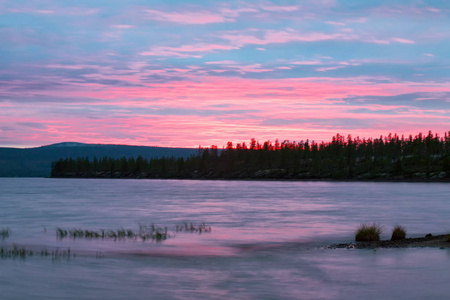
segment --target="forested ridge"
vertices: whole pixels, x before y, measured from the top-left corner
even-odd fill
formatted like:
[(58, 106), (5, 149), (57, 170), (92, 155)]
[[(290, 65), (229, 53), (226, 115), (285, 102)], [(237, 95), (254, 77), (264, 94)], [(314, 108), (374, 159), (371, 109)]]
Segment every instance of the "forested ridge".
[(342, 136), (338, 134), (329, 142), (318, 143), (311, 141), (290, 142), (290, 140), (260, 143), (253, 138), (249, 144), (241, 143), (234, 145), (230, 142), (223, 149), (213, 146), (206, 148), (199, 148), (198, 153), (187, 158), (167, 157), (148, 159), (142, 157), (114, 159), (110, 157), (96, 158), (82, 157), (61, 159), (52, 163), (52, 177), (113, 178), (153, 178), (176, 179), (324, 179), (351, 180), (417, 180), (450, 181), (450, 131), (442, 137), (430, 132), (426, 135), (421, 134), (405, 137), (391, 134), (385, 137), (362, 139)]
[(51, 163), (62, 158), (71, 157), (75, 159), (78, 157), (96, 157), (101, 158), (106, 156), (115, 159), (125, 157), (129, 158), (141, 156), (148, 159), (155, 158), (159, 158), (165, 156), (184, 157), (186, 158), (194, 154), (198, 153), (198, 149), (192, 148), (174, 148), (164, 147), (142, 146), (104, 144), (86, 144), (69, 142), (55, 144), (31, 148), (14, 148), (0, 147), (0, 177), (47, 177), (51, 176)]

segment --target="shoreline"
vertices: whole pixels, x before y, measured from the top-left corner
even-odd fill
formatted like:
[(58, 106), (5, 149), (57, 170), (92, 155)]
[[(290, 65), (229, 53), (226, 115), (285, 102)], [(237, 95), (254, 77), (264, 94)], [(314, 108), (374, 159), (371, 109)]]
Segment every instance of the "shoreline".
[[(60, 179), (110, 179), (153, 180), (189, 180), (212, 181), (275, 181), (298, 182), (360, 182), (401, 183), (450, 183), (450, 178), (391, 178), (393, 179), (381, 178), (368, 179), (348, 178), (339, 179), (331, 178), (266, 178), (244, 177), (205, 177), (201, 176), (197, 177), (162, 177), (120, 176), (114, 177), (116, 176), (52, 176), (48, 177), (41, 177), (39, 178)], [(12, 178), (18, 178), (17, 176)]]
[(450, 234), (442, 234), (444, 235), (429, 236), (414, 238), (408, 238), (401, 240), (393, 241), (389, 240), (385, 240), (369, 242), (356, 242), (336, 244), (325, 246), (325, 249), (371, 249), (382, 248), (386, 249), (401, 248), (424, 248), (426, 247), (431, 248), (450, 249)]
[[(31, 245), (26, 245), (13, 243), (11, 244), (0, 241), (0, 259), (23, 259), (34, 256), (49, 257), (53, 260), (69, 260), (78, 257), (90, 257), (101, 258), (119, 255), (124, 255), (128, 256), (132, 255), (167, 255), (159, 252), (152, 253), (152, 252), (145, 253), (141, 252), (125, 252), (108, 250), (78, 249), (72, 249), (67, 246), (57, 246)], [(308, 247), (309, 250), (316, 249), (323, 249), (327, 250), (340, 249), (359, 249), (366, 250), (387, 249), (425, 248), (444, 249), (450, 249), (450, 234), (443, 234), (441, 235), (420, 237), (416, 238), (408, 238), (396, 241), (386, 240), (370, 242), (357, 242), (334, 244), (323, 246)], [(244, 251), (249, 251), (273, 249), (274, 246), (258, 248), (241, 245), (239, 248)]]

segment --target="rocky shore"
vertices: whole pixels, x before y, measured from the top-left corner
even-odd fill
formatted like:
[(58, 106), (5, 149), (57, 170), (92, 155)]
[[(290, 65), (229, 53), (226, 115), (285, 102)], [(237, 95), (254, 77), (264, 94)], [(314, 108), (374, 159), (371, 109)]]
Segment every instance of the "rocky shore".
[(450, 248), (450, 234), (440, 235), (435, 236), (428, 234), (424, 237), (412, 238), (408, 238), (401, 240), (394, 241), (388, 240), (377, 241), (371, 242), (357, 242), (337, 244), (329, 245), (324, 248), (329, 249), (338, 249), (342, 248), (351, 249), (365, 249), (388, 248), (399, 248), (428, 247), (446, 249)]

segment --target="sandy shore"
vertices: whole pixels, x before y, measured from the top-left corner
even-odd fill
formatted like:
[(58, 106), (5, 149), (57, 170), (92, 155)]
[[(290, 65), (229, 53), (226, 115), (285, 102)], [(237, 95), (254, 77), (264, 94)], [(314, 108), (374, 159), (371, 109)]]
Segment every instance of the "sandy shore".
[(336, 249), (340, 248), (355, 249), (363, 249), (386, 248), (401, 248), (424, 247), (440, 248), (443, 249), (450, 248), (450, 241), (448, 241), (450, 235), (446, 234), (445, 235), (429, 236), (425, 237), (413, 238), (407, 238), (403, 240), (393, 241), (387, 240), (372, 242), (356, 242), (340, 244), (337, 244), (326, 246), (327, 249)]

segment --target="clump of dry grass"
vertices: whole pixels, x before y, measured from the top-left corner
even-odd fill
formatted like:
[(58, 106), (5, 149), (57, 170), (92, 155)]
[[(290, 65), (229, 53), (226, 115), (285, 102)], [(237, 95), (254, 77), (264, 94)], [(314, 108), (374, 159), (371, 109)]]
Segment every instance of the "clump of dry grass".
[(406, 231), (405, 227), (398, 225), (396, 225), (393, 230), (392, 233), (391, 237), (391, 241), (393, 241), (402, 240), (406, 238)]
[(380, 234), (382, 233), (383, 229), (381, 225), (379, 224), (374, 223), (372, 224), (361, 224), (356, 231), (355, 236), (355, 241), (379, 241), (380, 239)]

